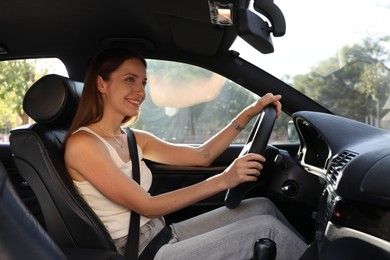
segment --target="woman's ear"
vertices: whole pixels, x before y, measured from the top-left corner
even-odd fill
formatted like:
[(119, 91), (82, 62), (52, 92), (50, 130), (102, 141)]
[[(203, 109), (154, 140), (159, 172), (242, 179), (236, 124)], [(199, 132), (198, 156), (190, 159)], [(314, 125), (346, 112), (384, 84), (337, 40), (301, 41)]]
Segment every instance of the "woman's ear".
[(99, 92), (104, 93), (106, 88), (105, 87), (105, 83), (103, 78), (99, 75), (97, 77), (97, 88)]

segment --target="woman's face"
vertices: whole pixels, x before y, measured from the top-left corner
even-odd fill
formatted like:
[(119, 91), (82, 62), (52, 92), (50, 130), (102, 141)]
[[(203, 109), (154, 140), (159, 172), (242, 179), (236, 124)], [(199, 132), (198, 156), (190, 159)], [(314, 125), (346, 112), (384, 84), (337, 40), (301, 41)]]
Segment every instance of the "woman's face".
[(105, 107), (105, 110), (110, 109), (119, 113), (123, 116), (128, 116), (132, 117), (137, 115), (140, 107), (145, 98), (145, 88), (147, 81), (145, 65), (140, 60), (133, 58), (125, 61), (113, 72), (111, 74), (109, 80), (105, 81), (99, 76), (98, 83), (99, 91), (102, 93)]

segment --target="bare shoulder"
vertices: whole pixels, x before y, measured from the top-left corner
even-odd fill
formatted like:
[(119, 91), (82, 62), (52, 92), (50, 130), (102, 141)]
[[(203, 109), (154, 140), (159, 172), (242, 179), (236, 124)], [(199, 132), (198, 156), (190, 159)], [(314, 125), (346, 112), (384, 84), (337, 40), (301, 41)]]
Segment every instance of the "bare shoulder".
[[(88, 165), (97, 165), (97, 162), (104, 162), (105, 158), (109, 158), (107, 149), (98, 138), (92, 134), (85, 131), (80, 131), (70, 136), (67, 142), (65, 150), (65, 157), (64, 157), (67, 169), (69, 173), (73, 180), (82, 181), (86, 180), (84, 173), (89, 172)], [(84, 174), (80, 174), (83, 172)]]
[(70, 136), (69, 138), (66, 145), (65, 154), (65, 158), (66, 158), (71, 155), (71, 158), (81, 158), (77, 156), (87, 156), (91, 153), (95, 153), (99, 151), (103, 152), (107, 150), (105, 146), (102, 143), (96, 136), (88, 132), (84, 131), (79, 131)]
[(86, 131), (78, 131), (70, 136), (67, 142), (66, 147), (67, 150), (73, 148), (73, 147), (80, 148), (84, 146), (85, 145), (90, 145), (95, 143), (97, 137), (90, 133)]

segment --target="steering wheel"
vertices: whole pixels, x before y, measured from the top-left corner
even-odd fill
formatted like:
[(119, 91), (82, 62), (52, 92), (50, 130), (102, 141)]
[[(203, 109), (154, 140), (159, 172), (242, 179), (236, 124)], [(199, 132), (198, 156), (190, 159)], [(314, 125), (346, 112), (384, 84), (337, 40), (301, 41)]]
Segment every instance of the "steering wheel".
[[(273, 105), (269, 105), (263, 109), (263, 110), (258, 116), (247, 140), (245, 145), (238, 157), (251, 153), (263, 154), (267, 146), (276, 118), (276, 109)], [(256, 186), (256, 182), (246, 182), (240, 184), (237, 186), (228, 190), (225, 199), (225, 207), (232, 209), (237, 207), (245, 196), (247, 192)]]

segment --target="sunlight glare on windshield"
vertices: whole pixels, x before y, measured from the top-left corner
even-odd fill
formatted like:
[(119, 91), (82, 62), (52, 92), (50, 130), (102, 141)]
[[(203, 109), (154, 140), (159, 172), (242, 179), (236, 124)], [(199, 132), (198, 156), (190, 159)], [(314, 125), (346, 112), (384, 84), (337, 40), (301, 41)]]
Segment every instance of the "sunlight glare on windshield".
[[(282, 11), (286, 20), (286, 32), (285, 36), (279, 37), (273, 37), (274, 53), (263, 55), (250, 46), (240, 38), (238, 37), (231, 49), (238, 51), (242, 57), (270, 73), (280, 78), (285, 75), (292, 76), (301, 73), (306, 73), (319, 62), (331, 56), (337, 56), (340, 49), (346, 45), (352, 45), (361, 41), (368, 36), (378, 38), (390, 34), (387, 33), (390, 22), (390, 4), (384, 0), (375, 1), (367, 0), (329, 0), (325, 1), (299, 0), (278, 0), (274, 2)], [(253, 5), (251, 2), (251, 10)]]

